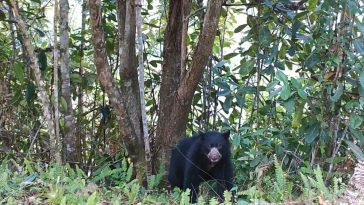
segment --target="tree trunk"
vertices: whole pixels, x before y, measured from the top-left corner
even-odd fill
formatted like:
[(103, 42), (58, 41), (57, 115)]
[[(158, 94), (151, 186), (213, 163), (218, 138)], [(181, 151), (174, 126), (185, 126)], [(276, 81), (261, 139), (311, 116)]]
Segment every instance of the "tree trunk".
[(121, 134), (129, 155), (131, 158), (136, 167), (140, 163), (144, 163), (144, 157), (143, 140), (137, 135), (127, 109), (126, 103), (120, 92), (117, 87), (114, 80), (108, 63), (106, 55), (104, 33), (102, 29), (102, 25), (101, 0), (89, 0), (89, 6), (91, 23), (92, 37), (92, 43), (94, 48), (94, 52), (95, 64), (97, 69), (97, 73), (101, 86), (107, 94), (110, 100), (114, 113), (115, 113), (119, 123)]
[(144, 168), (145, 168), (144, 142), (143, 137), (141, 109), (138, 80), (138, 74), (136, 56), (135, 40), (136, 32), (136, 23), (135, 0), (118, 0), (117, 3), (118, 30), (119, 48), (119, 57), (120, 61), (119, 66), (119, 72), (121, 80), (121, 93), (133, 127), (136, 135), (135, 142), (139, 151), (137, 157), (138, 164)]
[[(86, 155), (84, 150), (85, 140), (85, 135), (83, 127), (81, 124), (82, 122), (83, 108), (84, 104), (83, 97), (83, 90), (82, 85), (78, 85), (77, 92), (77, 100), (78, 98), (77, 107), (77, 118), (75, 132), (76, 130), (77, 140), (77, 149), (76, 147), (78, 158), (80, 161), (80, 166), (82, 167), (86, 161)], [(86, 13), (86, 0), (82, 0), (82, 7), (81, 28), (81, 38), (80, 49), (81, 57), (79, 67), (79, 74), (82, 78), (83, 76), (84, 70), (83, 66), (84, 54), (85, 43), (84, 38), (85, 25)]]
[(151, 167), (152, 169), (151, 163), (151, 159), (150, 142), (147, 123), (146, 107), (145, 102), (144, 76), (144, 69), (143, 50), (143, 46), (142, 25), (142, 19), (141, 10), (142, 4), (141, 0), (135, 0), (136, 4), (136, 24), (138, 40), (138, 50), (139, 72), (139, 87), (140, 101), (141, 107), (140, 107), (142, 118), (143, 135), (145, 151), (146, 170), (147, 174), (147, 178), (148, 182), (150, 177), (152, 173)]
[[(53, 79), (54, 77), (53, 87), (54, 93), (53, 91), (54, 99), (54, 106), (53, 104), (54, 112), (54, 119), (55, 133), (55, 137), (56, 139), (60, 139), (59, 111), (59, 86), (58, 65), (58, 31), (59, 11), (59, 5), (58, 0), (55, 0), (54, 5), (54, 22), (53, 26), (54, 31), (53, 42), (54, 46), (53, 47)], [(61, 150), (59, 141), (56, 142), (57, 148), (58, 146), (60, 151)]]
[[(153, 172), (156, 173), (161, 163), (166, 162), (169, 155), (168, 146), (169, 143), (173, 143), (172, 147), (180, 136), (168, 137), (170, 134), (170, 128), (171, 124), (176, 124), (177, 119), (171, 120), (172, 109), (175, 102), (176, 104), (176, 93), (179, 84), (181, 67), (181, 54), (182, 32), (181, 32), (183, 24), (182, 13), (182, 8), (183, 2), (180, 0), (170, 0), (169, 5), (168, 20), (165, 35), (162, 71), (162, 78), (160, 92), (160, 96), (159, 115), (157, 129), (156, 142), (153, 146), (159, 146), (152, 149), (159, 152), (153, 154), (153, 165), (154, 163)], [(178, 133), (183, 134), (183, 131), (179, 130), (174, 130)]]
[(10, 2), (14, 16), (17, 22), (17, 26), (22, 36), (25, 50), (26, 51), (26, 55), (30, 58), (29, 65), (32, 68), (38, 88), (39, 92), (38, 91), (38, 96), (42, 104), (43, 113), (45, 118), (46, 118), (47, 124), (48, 133), (50, 137), (49, 146), (50, 144), (50, 155), (56, 162), (61, 163), (60, 152), (57, 145), (58, 140), (55, 136), (55, 132), (53, 120), (50, 107), (50, 100), (47, 92), (45, 91), (49, 89), (47, 89), (45, 83), (41, 77), (41, 71), (40, 71), (37, 57), (35, 55), (34, 49), (31, 43), (31, 40), (24, 21), (20, 15), (18, 6), (15, 0), (10, 0)]
[(64, 136), (63, 145), (64, 143), (64, 161), (69, 163), (72, 165), (78, 164), (80, 160), (77, 157), (77, 152), (76, 148), (77, 144), (77, 141), (74, 129), (73, 114), (73, 110), (71, 94), (70, 75), (71, 72), (70, 65), (69, 44), (68, 21), (69, 5), (68, 0), (60, 0), (60, 59), (61, 77), (62, 81), (61, 86), (61, 93), (67, 104), (64, 116), (65, 117)]
[[(159, 118), (157, 132), (157, 144), (161, 146), (158, 153), (156, 160), (163, 164), (168, 165), (168, 161), (170, 157), (171, 150), (183, 135), (185, 131), (192, 101), (194, 93), (201, 78), (205, 67), (208, 61), (212, 48), (218, 25), (222, 3), (223, 0), (211, 0), (208, 2), (207, 9), (202, 30), (201, 30), (197, 47), (192, 57), (192, 61), (188, 71), (184, 71), (184, 75), (179, 76), (181, 68), (181, 32), (183, 20), (182, 13), (183, 3), (178, 0), (171, 0), (164, 46), (164, 62), (162, 70), (162, 81), (160, 93), (160, 105)], [(188, 8), (185, 3), (183, 8)]]

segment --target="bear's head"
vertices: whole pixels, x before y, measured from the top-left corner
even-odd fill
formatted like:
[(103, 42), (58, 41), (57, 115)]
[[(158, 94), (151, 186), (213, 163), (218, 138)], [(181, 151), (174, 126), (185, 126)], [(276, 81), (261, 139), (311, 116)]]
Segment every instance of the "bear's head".
[(210, 131), (205, 133), (201, 132), (199, 133), (201, 137), (201, 140), (202, 144), (201, 145), (203, 154), (206, 156), (210, 163), (215, 164), (219, 162), (222, 158), (230, 157), (230, 145), (229, 141), (230, 131), (225, 132), (223, 133)]

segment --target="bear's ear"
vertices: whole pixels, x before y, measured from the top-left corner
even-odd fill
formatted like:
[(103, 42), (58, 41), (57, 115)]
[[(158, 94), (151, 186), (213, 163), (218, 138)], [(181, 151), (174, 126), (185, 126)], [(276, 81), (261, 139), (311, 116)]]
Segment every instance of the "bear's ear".
[(203, 141), (205, 138), (205, 134), (207, 134), (201, 131), (198, 131), (198, 135), (202, 137), (201, 138)]
[(222, 134), (227, 141), (229, 141), (230, 134), (230, 130), (227, 131), (223, 133)]

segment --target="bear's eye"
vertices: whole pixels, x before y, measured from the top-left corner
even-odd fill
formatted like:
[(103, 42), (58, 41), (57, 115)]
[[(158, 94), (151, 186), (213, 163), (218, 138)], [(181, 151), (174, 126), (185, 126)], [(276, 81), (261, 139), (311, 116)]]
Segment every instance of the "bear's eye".
[(222, 144), (218, 144), (217, 147), (219, 149), (223, 148), (222, 147)]
[(209, 144), (207, 147), (209, 149), (213, 148), (211, 147), (213, 146)]

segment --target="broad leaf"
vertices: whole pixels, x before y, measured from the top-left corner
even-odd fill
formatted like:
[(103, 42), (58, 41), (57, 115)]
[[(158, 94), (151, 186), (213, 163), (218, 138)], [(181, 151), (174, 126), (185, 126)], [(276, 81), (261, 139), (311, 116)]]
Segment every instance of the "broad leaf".
[(353, 152), (359, 161), (360, 160), (364, 160), (364, 154), (362, 150), (357, 145), (352, 142), (348, 140), (345, 140), (345, 142)]
[(259, 31), (259, 40), (260, 44), (264, 47), (268, 47), (272, 42), (272, 36), (270, 32), (270, 31), (267, 26), (262, 27)]
[(319, 133), (320, 133), (320, 127), (319, 123), (315, 123), (311, 125), (308, 130), (305, 136), (305, 142), (309, 144), (310, 144), (317, 138)]
[(23, 67), (24, 67), (22, 63), (18, 62), (15, 62), (13, 66), (13, 68), (14, 74), (16, 79), (20, 81), (20, 83), (23, 83), (24, 81), (24, 71)]
[(360, 85), (364, 90), (364, 70), (362, 70), (359, 75), (359, 81)]
[(276, 74), (277, 79), (285, 83), (286, 84), (288, 84), (288, 78), (282, 71), (278, 70), (277, 69)]
[(364, 47), (363, 43), (364, 44), (362, 40), (356, 39), (354, 42), (354, 46), (358, 52), (362, 55), (364, 55)]
[(217, 93), (217, 96), (225, 96), (231, 93), (232, 91), (229, 89), (225, 89), (220, 91)]
[(312, 12), (316, 7), (318, 3), (318, 0), (309, 0), (308, 5), (308, 9), (307, 7), (308, 11)]
[(239, 26), (235, 28), (234, 33), (238, 33), (242, 31), (247, 25), (248, 24), (242, 24), (244, 25), (239, 25)]
[(47, 58), (46, 54), (44, 50), (41, 50), (38, 54), (38, 58), (39, 66), (40, 70), (44, 71), (47, 67)]
[(337, 102), (341, 97), (342, 96), (344, 87), (343, 87), (342, 83), (339, 82), (337, 86), (335, 94), (332, 96), (330, 96), (330, 100), (334, 102)]
[(255, 63), (255, 61), (254, 60), (250, 60), (245, 62), (244, 63), (239, 70), (239, 74), (242, 76), (245, 76), (249, 74), (254, 67)]
[(306, 59), (305, 64), (308, 68), (312, 68), (313, 67), (319, 62), (320, 62), (318, 55), (314, 53), (313, 53)]
[(291, 93), (290, 87), (289, 84), (285, 84), (282, 89), (281, 92), (280, 97), (283, 99), (281, 100), (286, 100), (290, 97)]
[(355, 129), (359, 128), (363, 121), (363, 118), (362, 117), (358, 115), (355, 115), (351, 117), (349, 123), (350, 121), (350, 127), (354, 129)]

